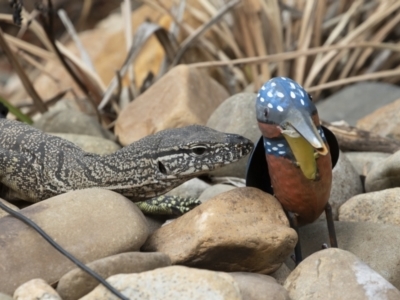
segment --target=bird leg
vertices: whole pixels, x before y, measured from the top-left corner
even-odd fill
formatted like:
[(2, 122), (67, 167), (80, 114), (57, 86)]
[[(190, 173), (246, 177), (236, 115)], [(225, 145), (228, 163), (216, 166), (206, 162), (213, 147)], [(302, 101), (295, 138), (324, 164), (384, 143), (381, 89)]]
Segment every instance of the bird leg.
[(328, 202), (325, 207), (325, 211), (327, 223), (328, 230), (329, 234), (330, 244), (331, 247), (338, 248), (338, 245), (336, 235), (333, 218), (331, 205)]
[(302, 260), (302, 255), (300, 242), (299, 229), (298, 221), (296, 216), (294, 213), (287, 211), (286, 212), (287, 216), (291, 227), (292, 228), (296, 231), (298, 238), (298, 240), (294, 250), (294, 259), (293, 259), (296, 265), (297, 266)]

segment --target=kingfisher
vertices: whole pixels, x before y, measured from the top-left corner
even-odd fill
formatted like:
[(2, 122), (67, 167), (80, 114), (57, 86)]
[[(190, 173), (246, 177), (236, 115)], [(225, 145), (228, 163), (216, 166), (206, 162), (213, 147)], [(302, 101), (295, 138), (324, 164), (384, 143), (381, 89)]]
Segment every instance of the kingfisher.
[[(331, 247), (337, 247), (335, 231), (329, 199), (332, 181), (332, 169), (338, 160), (339, 148), (337, 141), (333, 133), (321, 125), (316, 107), (311, 97), (300, 84), (287, 77), (275, 77), (266, 82), (259, 91), (256, 101), (256, 114), (258, 125), (262, 135), (251, 155), (247, 166), (246, 185), (258, 188), (275, 196), (282, 205), (288, 216), (291, 225), (298, 233), (298, 227), (313, 222), (325, 211), (327, 218)], [(295, 249), (296, 264), (302, 260), (299, 241)]]

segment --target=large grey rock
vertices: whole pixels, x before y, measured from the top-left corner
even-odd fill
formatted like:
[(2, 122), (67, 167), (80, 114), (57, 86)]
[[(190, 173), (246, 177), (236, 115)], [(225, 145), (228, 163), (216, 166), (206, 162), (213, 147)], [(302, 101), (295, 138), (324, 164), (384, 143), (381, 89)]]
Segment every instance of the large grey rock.
[[(346, 156), (340, 151), (339, 159), (337, 163), (332, 172), (332, 186), (329, 201), (331, 205), (332, 209), (332, 213), (335, 220), (338, 220), (338, 213), (339, 207), (349, 199), (354, 196), (359, 194), (363, 192), (363, 188), (361, 180), (358, 174)], [(325, 212), (320, 216), (319, 220), (326, 220)]]
[(393, 188), (390, 189), (358, 195), (350, 199), (342, 205), (339, 211), (339, 221), (356, 222), (369, 222), (387, 224), (391, 224), (400, 226), (400, 188)]
[[(398, 267), (400, 264), (400, 253), (398, 250), (400, 247), (400, 226), (385, 224), (377, 224), (366, 222), (335, 222), (335, 225), (339, 248), (353, 253), (397, 288), (400, 289), (400, 275)], [(326, 251), (320, 249), (323, 243), (329, 243), (328, 230), (325, 222), (317, 222), (300, 228), (299, 238), (304, 258), (318, 251)], [(287, 263), (291, 262), (287, 259)]]
[(324, 100), (317, 103), (316, 105), (321, 119), (330, 122), (344, 120), (351, 125), (355, 126), (358, 120), (384, 105), (392, 102), (400, 98), (400, 87), (391, 84), (380, 82), (363, 82), (351, 85), (344, 88)]
[(392, 300), (400, 299), (400, 292), (391, 284), (352, 253), (339, 249), (331, 249), (323, 250), (313, 254), (300, 263), (287, 279), (284, 286), (287, 289), (292, 300), (318, 300), (322, 299), (327, 300), (352, 300), (356, 299), (365, 300), (379, 299)]
[(115, 152), (121, 148), (119, 145), (112, 141), (104, 138), (86, 135), (80, 134), (56, 133), (50, 133), (53, 135), (60, 137), (73, 143), (85, 151), (91, 153), (102, 155), (110, 154)]
[(243, 299), (250, 300), (290, 300), (288, 293), (285, 288), (278, 284), (275, 279), (270, 276), (261, 274), (241, 272), (235, 272), (233, 273), (229, 273), (235, 280), (238, 283), (242, 297)]
[(51, 110), (43, 114), (40, 119), (35, 122), (33, 126), (45, 132), (60, 133), (70, 133), (86, 135), (111, 139), (115, 139), (114, 138), (113, 134), (103, 128), (97, 120), (93, 117), (87, 115), (79, 111), (71, 109), (66, 109), (62, 110), (56, 109), (58, 110)]
[[(215, 300), (219, 299), (242, 300), (239, 287), (235, 280), (230, 275), (225, 273), (194, 269), (181, 266), (172, 266), (135, 274), (124, 274), (114, 275), (106, 280), (131, 300), (176, 300), (199, 299), (206, 299)], [(101, 284), (90, 293), (80, 300), (114, 299), (109, 291), (107, 291)]]
[[(147, 223), (142, 213), (134, 203), (117, 193), (110, 191), (96, 188), (70, 192), (39, 202), (19, 211), (38, 224), (43, 230), (68, 251), (85, 263), (119, 253), (138, 250), (147, 238), (148, 234)], [(1, 274), (8, 274), (0, 279), (0, 291), (11, 294), (21, 284), (31, 279), (40, 277), (51, 284), (59, 280), (61, 276), (70, 270), (76, 268), (75, 264), (61, 254), (50, 245), (38, 234), (22, 222), (10, 216), (6, 216), (0, 219), (0, 262)]]
[(144, 251), (159, 251), (169, 255), (173, 264), (232, 272), (236, 271), (255, 272), (267, 274), (276, 271), (293, 250), (297, 240), (296, 232), (291, 228), (281, 205), (276, 198), (255, 188), (243, 187), (220, 194), (190, 211), (177, 219), (155, 231), (148, 239), (142, 249)]
[[(255, 109), (256, 94), (252, 93), (238, 93), (225, 100), (213, 113), (210, 117), (206, 125), (207, 126), (220, 131), (239, 134), (249, 139), (255, 143), (261, 138), (261, 133), (258, 127), (256, 118)], [(217, 176), (231, 176), (244, 178), (247, 164), (248, 156), (237, 162), (215, 171), (211, 172), (212, 175)]]
[[(168, 256), (162, 253), (151, 253), (129, 252), (115, 255), (100, 259), (92, 262), (86, 265), (89, 267), (102, 277), (107, 278), (113, 275), (120, 274), (125, 274), (138, 273), (151, 270), (162, 267), (170, 266), (171, 262)], [(98, 281), (79, 268), (77, 268), (70, 271), (61, 278), (57, 286), (57, 291), (63, 300), (75, 300), (84, 296), (90, 292), (99, 284)]]

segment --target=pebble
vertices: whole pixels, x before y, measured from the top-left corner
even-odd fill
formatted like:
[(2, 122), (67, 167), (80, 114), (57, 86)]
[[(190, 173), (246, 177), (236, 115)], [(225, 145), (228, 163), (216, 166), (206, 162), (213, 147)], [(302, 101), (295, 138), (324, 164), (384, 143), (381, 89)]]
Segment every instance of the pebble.
[(19, 286), (14, 292), (13, 299), (18, 300), (33, 300), (31, 299), (40, 300), (63, 300), (57, 293), (47, 282), (42, 279), (33, 279)]
[(113, 140), (114, 138), (113, 134), (103, 128), (96, 118), (88, 115), (80, 111), (72, 109), (57, 109), (55, 110), (50, 110), (42, 115), (41, 118), (34, 123), (33, 126), (45, 132), (58, 133), (78, 134), (91, 136), (109, 139)]
[(126, 145), (138, 140), (150, 134), (169, 128), (182, 127), (187, 125), (196, 124), (205, 125), (210, 115), (229, 95), (223, 87), (205, 73), (197, 69), (189, 67), (185, 65), (178, 65), (172, 69), (155, 83), (147, 90), (124, 108), (119, 115), (116, 121), (115, 128), (115, 133), (118, 137), (121, 144)]
[(393, 154), (384, 160), (380, 163), (375, 165), (370, 171), (367, 175), (365, 181), (365, 190), (368, 192), (377, 191), (396, 187), (400, 187), (400, 151), (398, 151)]
[[(400, 139), (400, 121), (398, 117), (400, 112), (400, 89), (398, 86), (399, 94), (396, 101), (390, 103), (381, 107), (370, 114), (364, 117), (357, 122), (357, 127), (364, 130), (386, 137), (388, 137), (396, 139)], [(378, 100), (380, 107), (382, 104)], [(388, 99), (387, 95), (384, 99)]]
[(381, 162), (391, 155), (392, 154), (380, 152), (346, 152), (345, 154), (348, 159), (352, 164), (356, 171), (360, 176), (366, 176), (373, 167), (380, 164)]
[[(215, 300), (219, 299), (240, 300), (242, 299), (239, 287), (235, 280), (229, 274), (204, 270), (194, 269), (182, 266), (171, 266), (137, 274), (120, 274), (109, 277), (107, 281), (131, 300), (171, 300), (204, 299)], [(115, 299), (115, 297), (100, 284), (90, 293), (79, 300)]]
[[(332, 208), (332, 212), (334, 220), (338, 220), (338, 213), (339, 207), (349, 199), (354, 196), (363, 193), (363, 186), (361, 180), (359, 176), (347, 157), (341, 152), (340, 152), (338, 161), (332, 172), (332, 184), (329, 202)], [(326, 220), (325, 213), (322, 213), (318, 220)]]
[[(87, 264), (88, 266), (102, 277), (107, 278), (113, 275), (124, 273), (127, 274), (138, 273), (164, 267), (170, 266), (171, 262), (168, 256), (162, 253), (151, 253), (127, 252), (103, 258)], [(99, 284), (97, 280), (90, 276), (79, 268), (77, 268), (70, 271), (61, 278), (57, 286), (57, 291), (63, 300), (73, 300), (81, 298), (90, 292)]]
[[(258, 142), (261, 135), (256, 118), (255, 108), (256, 94), (252, 93), (238, 93), (225, 100), (211, 115), (207, 122), (207, 126), (219, 131), (239, 134), (249, 139), (254, 143)], [(237, 162), (215, 171), (211, 172), (212, 175), (217, 176), (231, 176), (245, 178), (248, 155), (246, 157)]]
[(250, 300), (290, 300), (288, 293), (285, 288), (278, 284), (276, 280), (270, 276), (261, 274), (250, 273), (242, 272), (235, 272), (229, 273), (238, 284), (243, 299)]
[(199, 200), (203, 203), (216, 196), (219, 194), (235, 189), (235, 187), (231, 185), (223, 184), (217, 184), (212, 186), (211, 186), (205, 190), (203, 192), (199, 197)]
[(73, 143), (79, 147), (83, 150), (87, 152), (102, 155), (110, 154), (115, 152), (121, 148), (118, 144), (108, 139), (80, 134), (56, 133), (51, 134), (69, 141)]
[(243, 187), (220, 194), (199, 206), (172, 222), (155, 231), (148, 239), (142, 249), (144, 251), (159, 251), (169, 255), (173, 264), (183, 265), (221, 271), (234, 272), (238, 271), (249, 272), (254, 272), (266, 274), (276, 271), (293, 250), (297, 240), (297, 233), (290, 227), (285, 214), (279, 202), (274, 197), (255, 188)]
[(385, 224), (391, 224), (400, 226), (400, 188), (394, 188), (390, 189), (358, 195), (350, 199), (340, 207), (339, 214), (339, 220), (347, 222), (369, 222)]
[[(400, 274), (398, 268), (400, 264), (400, 254), (398, 250), (400, 247), (400, 227), (389, 224), (376, 224), (368, 222), (352, 222), (336, 221), (335, 226), (338, 243), (340, 249), (349, 251), (358, 257), (392, 284), (398, 289), (400, 289)], [(326, 251), (320, 249), (323, 243), (329, 244), (329, 238), (326, 223), (322, 222), (317, 222), (300, 228), (299, 237), (304, 258), (318, 251)], [(286, 264), (292, 263), (289, 259)]]
[(393, 300), (400, 299), (400, 292), (391, 284), (351, 252), (332, 248), (331, 249), (323, 250), (313, 254), (300, 263), (287, 279), (284, 286), (288, 291), (291, 300), (301, 300), (305, 299), (310, 300), (316, 299), (333, 300), (339, 299), (344, 300), (362, 299), (369, 300), (378, 299)]
[[(126, 198), (114, 192), (97, 188), (70, 192), (39, 202), (19, 211), (38, 224), (43, 230), (68, 251), (85, 263), (119, 253), (138, 250), (142, 246), (148, 235), (148, 229), (146, 221), (142, 213), (135, 204)], [(0, 279), (0, 291), (11, 295), (19, 285), (31, 279), (40, 278), (51, 284), (56, 283), (66, 272), (77, 267), (72, 262), (57, 251), (38, 234), (20, 221), (10, 216), (6, 216), (0, 219), (0, 263), (2, 274), (8, 274)]]
[(177, 187), (168, 192), (166, 195), (176, 196), (186, 198), (193, 198), (198, 199), (203, 192), (211, 186), (207, 183), (197, 178), (192, 178), (194, 179), (189, 180)]

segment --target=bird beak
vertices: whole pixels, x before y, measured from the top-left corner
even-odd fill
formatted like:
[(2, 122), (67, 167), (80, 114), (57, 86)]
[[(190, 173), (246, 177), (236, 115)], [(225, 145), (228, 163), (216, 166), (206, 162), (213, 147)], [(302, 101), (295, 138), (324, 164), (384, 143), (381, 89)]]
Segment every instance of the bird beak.
[(330, 151), (322, 139), (311, 117), (308, 112), (295, 109), (288, 112), (287, 116), (280, 126), (283, 135), (287, 141), (295, 157), (297, 162), (306, 178), (314, 180), (317, 176), (317, 168), (315, 151), (321, 155), (327, 155)]

